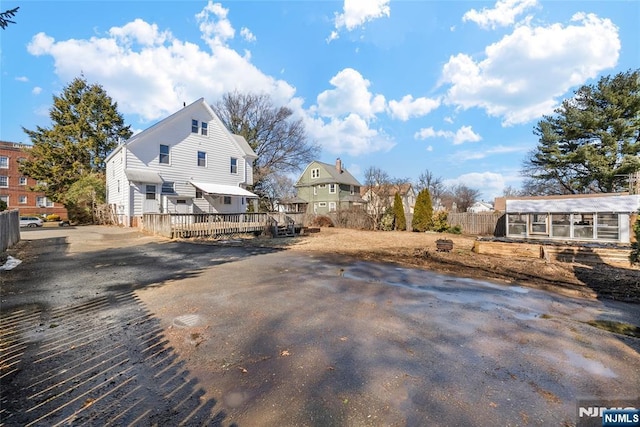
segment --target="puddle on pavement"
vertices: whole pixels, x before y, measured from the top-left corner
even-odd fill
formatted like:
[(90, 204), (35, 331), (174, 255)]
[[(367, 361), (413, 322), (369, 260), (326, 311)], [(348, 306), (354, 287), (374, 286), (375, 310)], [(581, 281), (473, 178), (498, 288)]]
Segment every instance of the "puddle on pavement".
[(610, 378), (616, 378), (617, 376), (611, 369), (604, 366), (600, 361), (594, 360), (589, 359), (577, 353), (570, 350), (565, 349), (564, 353), (570, 365), (582, 369), (590, 374), (602, 376)]

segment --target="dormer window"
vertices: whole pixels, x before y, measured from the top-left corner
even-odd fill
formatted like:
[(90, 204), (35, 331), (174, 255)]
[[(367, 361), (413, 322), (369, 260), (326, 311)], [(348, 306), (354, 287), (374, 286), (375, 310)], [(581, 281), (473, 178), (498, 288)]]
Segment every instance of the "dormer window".
[(312, 179), (319, 178), (319, 168), (316, 168), (311, 170), (311, 177)]
[(201, 125), (201, 135), (206, 136), (208, 133), (208, 123), (206, 122), (202, 122)]
[(199, 128), (199, 124), (198, 120), (192, 120), (192, 133), (196, 133), (197, 135)]

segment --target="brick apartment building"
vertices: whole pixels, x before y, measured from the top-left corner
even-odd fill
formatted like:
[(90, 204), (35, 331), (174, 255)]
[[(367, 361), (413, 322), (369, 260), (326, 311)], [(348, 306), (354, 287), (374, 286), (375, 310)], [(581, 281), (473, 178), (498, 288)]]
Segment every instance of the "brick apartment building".
[(18, 167), (20, 159), (29, 157), (28, 150), (29, 146), (24, 144), (2, 141), (0, 141), (0, 199), (6, 202), (9, 209), (18, 209), (21, 215), (44, 215), (57, 214), (63, 219), (67, 219), (67, 212), (63, 205), (59, 203), (54, 203), (46, 198), (45, 193), (31, 191), (30, 188), (36, 185), (36, 180), (22, 175), (19, 171)]

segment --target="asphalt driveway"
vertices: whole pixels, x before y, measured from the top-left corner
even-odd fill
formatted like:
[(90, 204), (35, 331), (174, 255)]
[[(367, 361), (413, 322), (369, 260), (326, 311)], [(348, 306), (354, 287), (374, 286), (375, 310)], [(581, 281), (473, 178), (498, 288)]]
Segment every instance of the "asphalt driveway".
[(635, 399), (640, 395), (640, 340), (595, 328), (586, 321), (607, 320), (638, 325), (640, 306), (609, 301), (577, 299), (528, 288), (463, 279), (389, 265), (267, 248), (246, 247), (235, 243), (199, 244), (159, 240), (120, 228), (86, 227), (27, 230), (13, 256), (25, 258), (19, 267), (0, 274), (1, 319), (1, 418), (3, 425), (236, 425), (243, 426), (412, 425), (573, 425), (579, 422), (576, 405), (584, 399), (603, 401)]

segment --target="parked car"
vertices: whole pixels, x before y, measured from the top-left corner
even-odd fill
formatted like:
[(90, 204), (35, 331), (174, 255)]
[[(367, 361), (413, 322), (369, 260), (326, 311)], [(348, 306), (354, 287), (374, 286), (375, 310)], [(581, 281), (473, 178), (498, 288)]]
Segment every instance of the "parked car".
[(23, 216), (25, 217), (20, 217), (20, 227), (41, 227), (43, 226), (43, 222), (41, 218), (33, 216)]

